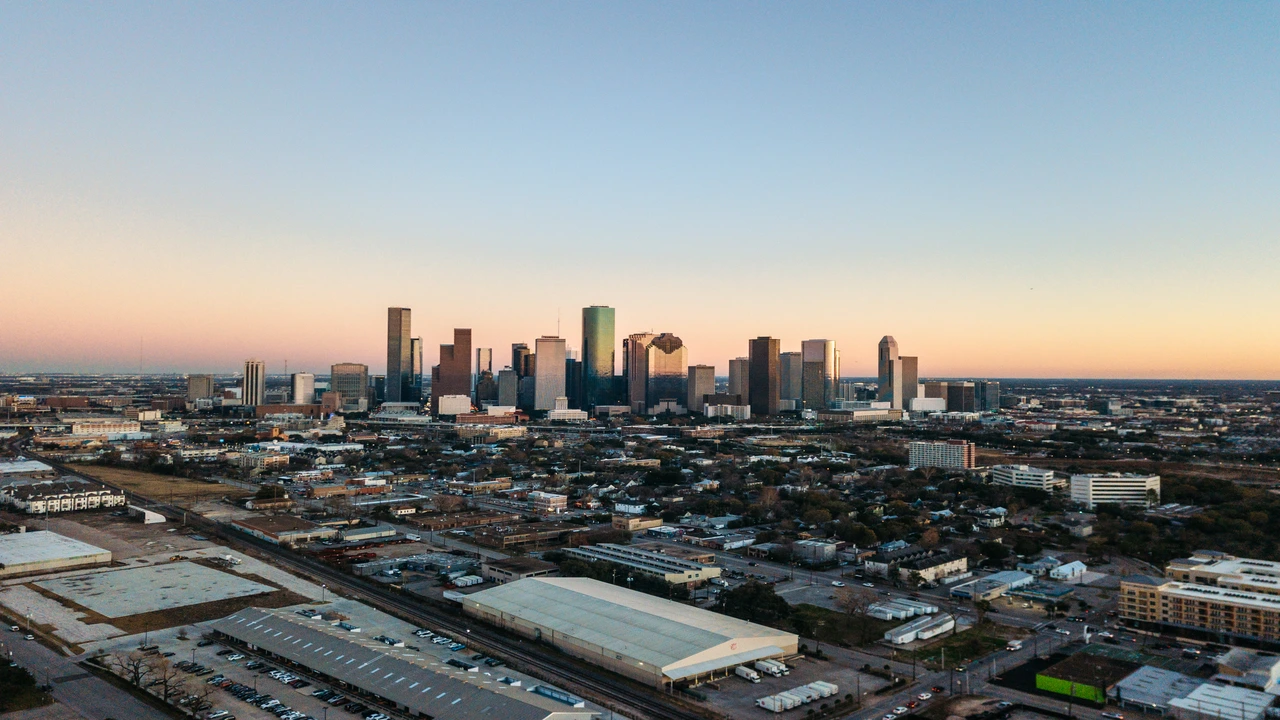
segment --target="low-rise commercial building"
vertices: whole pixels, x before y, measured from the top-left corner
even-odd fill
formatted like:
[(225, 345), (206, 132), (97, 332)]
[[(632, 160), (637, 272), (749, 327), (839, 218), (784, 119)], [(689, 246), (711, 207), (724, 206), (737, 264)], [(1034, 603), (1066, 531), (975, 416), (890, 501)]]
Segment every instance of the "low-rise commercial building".
[(1170, 714), (1178, 720), (1261, 720), (1275, 698), (1273, 695), (1244, 688), (1206, 683), (1201, 685), (1184, 698), (1175, 698), (1169, 702)]
[(485, 579), (498, 584), (502, 584), (528, 578), (553, 576), (558, 574), (558, 566), (551, 562), (529, 557), (511, 557), (513, 558), (485, 560), (482, 564), (482, 575)]
[(638, 532), (652, 528), (663, 526), (663, 521), (659, 518), (641, 516), (613, 514), (611, 524), (614, 529), (623, 530), (630, 532)]
[(605, 543), (565, 549), (566, 554), (583, 560), (610, 562), (627, 568), (628, 570), (661, 579), (671, 584), (698, 584), (710, 579), (720, 577), (722, 568), (672, 557), (662, 553), (638, 549), (628, 546)]
[(256, 517), (232, 520), (231, 524), (243, 532), (275, 544), (284, 545), (296, 545), (336, 537), (339, 531), (335, 528), (321, 526), (300, 518), (289, 516), (274, 516), (270, 517)]
[(904, 582), (915, 582), (923, 584), (936, 584), (945, 578), (964, 574), (968, 570), (967, 566), (968, 560), (963, 556), (952, 556), (948, 554), (939, 554), (905, 562), (898, 566), (899, 579)]
[(1065, 487), (1067, 483), (1066, 479), (1057, 478), (1052, 470), (1041, 469), (1025, 465), (996, 465), (991, 468), (990, 477), (993, 484), (1015, 487), (1029, 488), (1048, 491)]
[(568, 500), (567, 495), (538, 491), (533, 491), (528, 493), (527, 499), (531, 502), (534, 512), (540, 515), (561, 514), (567, 510)]
[(732, 674), (737, 666), (763, 659), (781, 657), (797, 651), (799, 636), (586, 578), (531, 578), (495, 587), (462, 598), (463, 610), (469, 615), (537, 641), (546, 642), (596, 665), (659, 688)]
[(942, 613), (934, 616), (925, 616), (888, 631), (884, 635), (884, 639), (893, 644), (905, 644), (920, 640), (927, 640), (955, 629), (956, 625), (954, 617), (946, 613)]
[(1070, 497), (1073, 502), (1081, 503), (1091, 510), (1100, 504), (1134, 505), (1149, 506), (1159, 504), (1161, 487), (1160, 476), (1128, 473), (1107, 473), (1105, 474), (1082, 474), (1072, 475), (1070, 481)]
[(51, 572), (91, 566), (109, 564), (113, 558), (110, 551), (49, 531), (34, 531), (0, 535), (0, 578)]
[(796, 559), (809, 564), (821, 564), (835, 561), (839, 543), (808, 539), (796, 541), (792, 545), (792, 553)]

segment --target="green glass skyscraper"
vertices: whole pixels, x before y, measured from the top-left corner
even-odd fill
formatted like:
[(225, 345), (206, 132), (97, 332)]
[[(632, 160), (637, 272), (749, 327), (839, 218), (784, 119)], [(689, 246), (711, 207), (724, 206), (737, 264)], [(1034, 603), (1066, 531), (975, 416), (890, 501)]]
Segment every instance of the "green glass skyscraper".
[(583, 308), (583, 321), (582, 362), (584, 399), (583, 407), (587, 408), (614, 402), (613, 393), (615, 366), (615, 311), (613, 307), (599, 306)]

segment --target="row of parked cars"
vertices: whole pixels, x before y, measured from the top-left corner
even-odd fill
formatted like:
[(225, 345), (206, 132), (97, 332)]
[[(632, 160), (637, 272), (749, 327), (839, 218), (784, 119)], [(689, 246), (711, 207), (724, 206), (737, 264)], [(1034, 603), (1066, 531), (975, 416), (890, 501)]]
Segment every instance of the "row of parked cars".
[(311, 694), (317, 698), (335, 706), (340, 706), (348, 712), (359, 715), (366, 720), (388, 720), (389, 716), (375, 710), (371, 710), (366, 706), (358, 701), (354, 701), (333, 690), (317, 690)]
[(454, 651), (458, 651), (466, 649), (465, 644), (457, 642), (447, 636), (438, 634), (426, 629), (419, 629), (414, 632), (415, 636), (425, 639), (430, 639), (433, 644), (442, 645), (447, 645), (449, 650)]

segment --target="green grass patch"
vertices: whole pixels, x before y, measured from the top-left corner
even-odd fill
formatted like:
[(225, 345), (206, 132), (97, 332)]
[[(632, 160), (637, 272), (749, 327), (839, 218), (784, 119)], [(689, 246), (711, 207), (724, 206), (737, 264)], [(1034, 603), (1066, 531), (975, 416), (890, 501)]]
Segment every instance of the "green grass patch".
[(0, 712), (8, 712), (40, 707), (48, 704), (53, 701), (48, 694), (39, 690), (35, 679), (31, 674), (21, 667), (11, 667), (6, 663), (0, 666)]
[(956, 634), (951, 634), (928, 646), (903, 654), (908, 658), (913, 658), (927, 667), (943, 670), (942, 657), (945, 648), (946, 666), (951, 667), (969, 662), (1005, 647), (1009, 639), (1020, 637), (1021, 633), (1014, 629), (995, 625), (989, 621)]
[(865, 616), (856, 616), (810, 604), (800, 604), (793, 607), (788, 620), (793, 631), (805, 638), (812, 638), (820, 642), (825, 642), (845, 646), (857, 646), (869, 644), (883, 638), (885, 632), (902, 623), (885, 621)]

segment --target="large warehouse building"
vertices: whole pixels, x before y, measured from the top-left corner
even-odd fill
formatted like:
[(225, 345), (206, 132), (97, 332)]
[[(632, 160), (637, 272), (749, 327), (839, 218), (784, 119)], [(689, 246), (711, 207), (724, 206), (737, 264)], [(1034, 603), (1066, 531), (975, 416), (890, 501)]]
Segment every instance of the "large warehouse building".
[(587, 578), (539, 578), (524, 579), (463, 597), (462, 604), (466, 613), (495, 625), (547, 643), (598, 665), (657, 687), (732, 674), (736, 666), (759, 659), (779, 657), (797, 652), (798, 635), (666, 600)]
[(110, 563), (113, 558), (110, 551), (48, 531), (35, 531), (0, 535), (0, 577), (6, 577), (55, 571)]
[(506, 720), (592, 720), (600, 715), (586, 708), (580, 699), (542, 685), (523, 687), (497, 679), (460, 659), (446, 660), (432, 653), (389, 647), (370, 638), (343, 630), (327, 621), (315, 618), (304, 618), (286, 610), (246, 609), (209, 624), (210, 630), (281, 660), (292, 662), (331, 681), (345, 683), (346, 694), (391, 704), (407, 716), (451, 720), (490, 717)]

